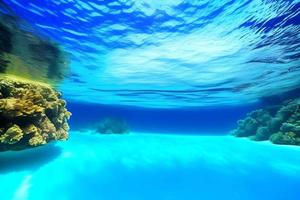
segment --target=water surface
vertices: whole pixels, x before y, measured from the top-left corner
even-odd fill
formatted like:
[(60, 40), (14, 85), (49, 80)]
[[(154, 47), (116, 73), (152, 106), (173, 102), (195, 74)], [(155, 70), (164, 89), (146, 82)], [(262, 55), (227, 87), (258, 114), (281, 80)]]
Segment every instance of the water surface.
[(38, 34), (45, 35), (61, 44), (71, 56), (71, 73), (61, 87), (67, 98), (71, 100), (109, 104), (130, 105), (146, 107), (177, 107), (219, 105), (232, 105), (257, 102), (260, 98), (299, 88), (300, 80), (299, 60), (300, 46), (300, 4), (298, 0), (205, 0), (201, 1), (189, 0), (141, 0), (137, 1), (109, 0), (100, 1), (92, 0), (83, 1), (79, 0), (38, 1), (24, 0), (4, 0), (12, 12), (33, 26)]

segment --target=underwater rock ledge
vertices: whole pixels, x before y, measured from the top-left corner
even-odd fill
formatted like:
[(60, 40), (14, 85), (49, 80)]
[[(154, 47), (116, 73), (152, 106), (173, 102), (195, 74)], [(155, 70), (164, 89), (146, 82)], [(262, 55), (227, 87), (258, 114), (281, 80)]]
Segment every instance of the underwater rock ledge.
[(249, 138), (257, 141), (270, 140), (272, 143), (277, 144), (296, 145), (300, 146), (300, 98), (296, 99), (283, 102), (281, 105), (271, 106), (261, 109), (256, 110), (248, 113), (246, 118), (238, 121), (238, 125), (237, 129), (233, 130), (231, 134), (238, 137), (249, 137)]
[(12, 74), (30, 79), (38, 80), (44, 82), (55, 84), (63, 80), (69, 73), (69, 63), (67, 54), (60, 45), (47, 38), (35, 33), (33, 28), (28, 24), (13, 15), (3, 14), (0, 13), (0, 73)]
[(19, 150), (30, 148), (42, 145), (54, 140), (66, 140), (68, 137), (68, 132), (69, 128), (67, 122), (71, 114), (71, 113), (66, 110), (66, 102), (61, 99), (61, 94), (53, 89), (49, 85), (20, 78), (14, 76), (2, 75), (0, 77), (0, 151)]

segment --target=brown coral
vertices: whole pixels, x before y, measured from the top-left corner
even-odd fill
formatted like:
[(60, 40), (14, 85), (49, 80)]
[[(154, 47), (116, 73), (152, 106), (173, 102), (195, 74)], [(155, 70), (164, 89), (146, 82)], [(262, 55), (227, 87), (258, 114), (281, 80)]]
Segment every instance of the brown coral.
[(18, 150), (28, 148), (45, 144), (53, 140), (64, 140), (68, 138), (68, 130), (69, 128), (67, 122), (71, 114), (65, 109), (66, 102), (60, 98), (61, 94), (53, 89), (48, 85), (30, 81), (11, 76), (6, 76), (2, 75), (0, 78), (0, 151), (13, 150)]

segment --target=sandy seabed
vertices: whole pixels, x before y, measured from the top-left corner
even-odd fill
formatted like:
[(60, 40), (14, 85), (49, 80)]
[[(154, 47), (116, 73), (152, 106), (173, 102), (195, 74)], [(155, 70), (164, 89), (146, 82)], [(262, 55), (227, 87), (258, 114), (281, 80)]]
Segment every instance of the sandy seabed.
[(157, 133), (146, 134), (134, 133), (127, 135), (99, 135), (89, 131), (83, 132), (71, 132), (69, 141), (54, 143), (41, 147), (20, 152), (8, 152), (0, 153), (0, 188), (1, 200), (21, 199), (40, 200), (54, 199), (59, 200), (90, 199), (113, 200), (217, 200), (222, 199), (235, 200), (265, 200), (269, 199), (276, 200), (292, 200), (300, 198), (299, 186), (300, 182), (300, 147), (294, 146), (284, 146), (274, 145), (268, 142), (257, 142), (229, 136), (209, 136), (165, 135)]

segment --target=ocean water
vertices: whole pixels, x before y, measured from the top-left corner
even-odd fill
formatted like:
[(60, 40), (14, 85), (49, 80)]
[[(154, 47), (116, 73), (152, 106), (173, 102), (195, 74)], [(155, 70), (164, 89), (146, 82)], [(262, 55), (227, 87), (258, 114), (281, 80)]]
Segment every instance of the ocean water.
[(256, 102), (262, 98), (298, 88), (300, 80), (299, 60), (300, 2), (296, 0), (143, 0), (105, 0), (101, 1), (93, 0), (45, 0), (41, 1), (23, 0), (3, 0), (7, 8), (7, 12), (13, 13), (21, 19), (31, 25), (30, 30), (56, 41), (63, 46), (70, 55), (70, 62), (71, 72), (60, 87), (68, 100), (108, 104), (140, 106), (145, 107), (172, 108), (176, 107), (243, 104)]
[[(67, 102), (67, 108), (71, 113), (69, 139), (26, 150), (0, 152), (0, 200), (79, 200), (83, 199), (116, 200), (293, 200), (300, 199), (300, 146), (275, 145), (268, 141), (259, 142), (231, 136), (230, 131), (237, 127), (237, 121), (253, 110), (276, 104), (288, 99), (300, 97), (300, 1), (296, 0), (117, 0), (0, 0), (0, 23), (23, 30), (11, 37), (22, 47), (11, 51), (21, 56), (25, 64), (39, 63), (42, 58), (22, 51), (31, 42), (20, 42), (21, 38), (32, 42), (33, 35), (58, 46), (62, 49), (66, 58), (64, 64), (69, 68), (67, 73), (62, 73), (53, 86), (62, 93)], [(130, 133), (122, 135), (99, 134), (96, 130), (101, 120), (108, 117), (122, 118), (128, 124)], [(43, 81), (53, 78), (41, 67), (42, 74)], [(4, 45), (0, 42), (0, 72), (2, 68), (2, 50)], [(59, 73), (58, 65), (47, 67)], [(44, 54), (44, 59), (54, 59)], [(26, 55), (31, 62), (26, 63)], [(24, 75), (22, 70), (16, 74)]]

